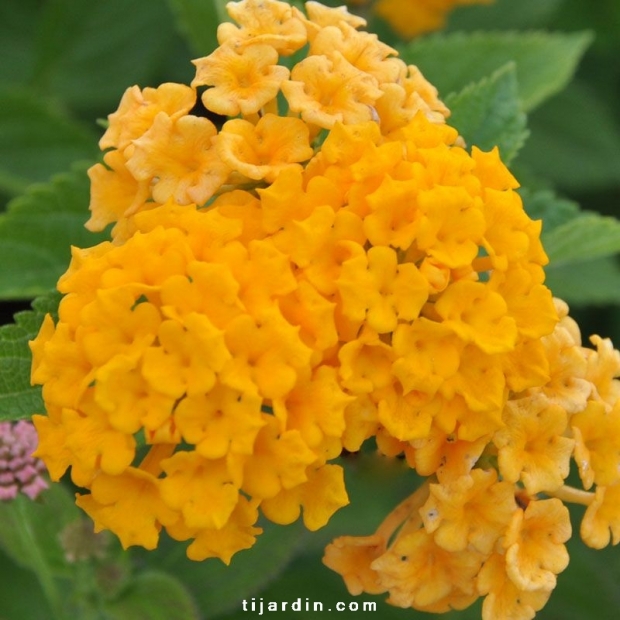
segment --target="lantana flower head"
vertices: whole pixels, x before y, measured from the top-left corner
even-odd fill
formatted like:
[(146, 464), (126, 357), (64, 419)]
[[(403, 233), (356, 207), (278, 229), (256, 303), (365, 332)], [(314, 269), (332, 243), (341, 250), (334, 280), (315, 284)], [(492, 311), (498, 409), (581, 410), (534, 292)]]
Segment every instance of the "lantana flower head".
[[(74, 249), (71, 264), (57, 285), (63, 296), (56, 321), (47, 316), (33, 347), (32, 381), (42, 385), (47, 414), (33, 417), (40, 438), (37, 452), (56, 481), (68, 471), (81, 490), (77, 502), (93, 519), (97, 530), (112, 529), (124, 544), (155, 548), (163, 529), (175, 540), (188, 541), (187, 555), (196, 561), (216, 556), (228, 564), (234, 554), (253, 545), (264, 520), (286, 525), (301, 518), (310, 531), (321, 527), (349, 500), (339, 456), (373, 439), (383, 456), (400, 456), (426, 480), (369, 537), (341, 537), (326, 549), (325, 563), (342, 574), (351, 592), (386, 592), (390, 603), (433, 612), (464, 608), (485, 595), (484, 618), (506, 608), (518, 619), (542, 607), (566, 563), (565, 541), (571, 536), (563, 500), (588, 504), (581, 534), (590, 545), (617, 538), (618, 520), (611, 504), (617, 488), (617, 355), (609, 342), (595, 337), (596, 351), (582, 347), (577, 327), (544, 284), (545, 253), (540, 241), (540, 225), (525, 214), (516, 182), (496, 151), (468, 150), (458, 132), (444, 121), (448, 111), (416, 68), (404, 64), (391, 49), (361, 30), (363, 19), (310, 2), (306, 14), (282, 1), (241, 0), (228, 6), (234, 22), (218, 29), (219, 49), (197, 65), (191, 99), (146, 95), (148, 113), (131, 103), (139, 95), (132, 90), (121, 113), (111, 117), (110, 150), (92, 170), (92, 229), (116, 221), (111, 240), (89, 249)], [(585, 491), (565, 486), (571, 456), (578, 460)], [(290, 73), (278, 61), (296, 52)]]

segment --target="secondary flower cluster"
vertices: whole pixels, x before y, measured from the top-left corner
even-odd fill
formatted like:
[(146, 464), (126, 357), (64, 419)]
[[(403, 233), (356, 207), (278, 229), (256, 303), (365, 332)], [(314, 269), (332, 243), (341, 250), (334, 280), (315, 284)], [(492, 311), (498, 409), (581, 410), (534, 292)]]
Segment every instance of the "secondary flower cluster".
[[(541, 382), (526, 389), (509, 391), (501, 415), (501, 427), (473, 441), (460, 434), (435, 428), (427, 438), (400, 445), (410, 466), (430, 478), (410, 497), (397, 507), (370, 537), (339, 537), (327, 548), (324, 563), (343, 575), (351, 594), (389, 592), (391, 604), (433, 612), (465, 608), (482, 595), (484, 620), (499, 618), (530, 619), (546, 603), (556, 583), (556, 575), (567, 567), (569, 557), (564, 543), (572, 536), (568, 511), (562, 500), (587, 505), (580, 527), (581, 538), (591, 547), (600, 548), (620, 541), (620, 384), (620, 354), (609, 341), (593, 335), (595, 350), (581, 346), (580, 333), (563, 302), (555, 301), (560, 319), (551, 334), (540, 339), (544, 354), (540, 362)], [(572, 456), (576, 464), (584, 491), (565, 485)]]
[[(259, 514), (282, 525), (302, 517), (308, 529), (318, 529), (348, 500), (341, 467), (331, 461), (372, 438), (385, 456), (404, 454), (411, 467), (430, 479), (386, 520), (374, 537), (339, 539), (328, 549), (325, 562), (343, 574), (352, 592), (389, 592), (393, 604), (435, 611), (465, 606), (484, 594), (486, 618), (513, 609), (519, 618), (544, 604), (568, 558), (563, 545), (571, 530), (561, 498), (589, 503), (583, 530), (586, 541), (600, 545), (609, 526), (617, 537), (614, 505), (618, 450), (615, 444), (618, 356), (609, 342), (596, 338), (597, 352), (580, 347), (576, 326), (544, 285), (545, 254), (539, 239), (541, 225), (526, 216), (513, 178), (496, 151), (466, 150), (456, 130), (445, 124), (446, 109), (415, 67), (408, 67), (372, 35), (359, 30), (363, 19), (309, 1), (306, 14), (277, 0), (244, 0), (227, 5), (234, 22), (220, 25), (218, 50), (198, 61), (194, 83), (127, 90), (101, 141), (105, 162), (91, 168), (91, 229), (115, 223), (112, 240), (86, 250), (74, 249), (72, 263), (57, 285), (63, 294), (56, 323), (49, 315), (33, 343), (33, 382), (42, 384), (47, 414), (33, 417), (39, 434), (38, 454), (56, 481), (70, 468), (74, 483), (88, 490), (76, 501), (94, 519), (97, 530), (111, 529), (126, 546), (156, 547), (162, 527), (176, 540), (191, 540), (187, 554), (196, 561), (214, 556), (226, 561), (255, 542)], [(577, 456), (586, 490), (597, 484), (596, 494), (564, 487), (572, 453)]]
[(455, 7), (478, 4), (490, 4), (495, 0), (348, 0), (347, 4), (359, 9), (364, 8), (371, 13), (385, 20), (398, 35), (405, 39), (410, 39), (416, 36), (442, 28), (445, 24), (447, 16)]

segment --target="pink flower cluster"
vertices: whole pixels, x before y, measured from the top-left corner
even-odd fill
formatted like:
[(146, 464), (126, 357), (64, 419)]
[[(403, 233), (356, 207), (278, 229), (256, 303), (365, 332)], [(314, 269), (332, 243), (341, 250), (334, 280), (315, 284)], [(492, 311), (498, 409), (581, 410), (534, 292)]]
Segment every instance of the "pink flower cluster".
[(23, 420), (14, 423), (10, 422), (0, 422), (0, 501), (6, 501), (13, 500), (20, 491), (31, 499), (35, 499), (48, 485), (42, 475), (46, 470), (44, 463), (31, 455), (37, 446), (37, 434), (32, 423)]

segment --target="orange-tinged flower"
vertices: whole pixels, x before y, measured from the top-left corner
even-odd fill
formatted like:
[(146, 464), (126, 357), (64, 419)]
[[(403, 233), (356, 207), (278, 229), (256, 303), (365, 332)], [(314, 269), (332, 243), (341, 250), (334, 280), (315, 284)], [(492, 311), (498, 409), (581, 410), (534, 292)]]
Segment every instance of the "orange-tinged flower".
[(507, 530), (504, 541), (507, 574), (518, 589), (529, 591), (550, 590), (556, 586), (556, 575), (565, 569), (569, 560), (568, 553), (564, 544), (570, 537), (572, 532), (568, 510), (559, 499), (553, 499), (531, 501), (525, 510), (518, 510), (514, 513), (512, 521)]
[(211, 121), (205, 118), (189, 115), (183, 116), (174, 121), (165, 114), (161, 113), (155, 117), (152, 127), (140, 138), (134, 141), (134, 149), (126, 164), (133, 176), (140, 181), (148, 181), (152, 183), (152, 196), (157, 203), (164, 203), (171, 197), (179, 204), (203, 204), (212, 196), (229, 175), (230, 167), (218, 156), (215, 146), (217, 130)]
[(254, 44), (239, 49), (231, 45), (224, 45), (208, 56), (193, 61), (197, 68), (196, 74), (191, 86), (206, 85), (210, 87), (200, 96), (206, 108), (221, 115), (234, 116), (241, 114), (247, 116), (257, 112), (278, 94), (282, 82), (288, 78), (290, 70), (277, 64), (278, 55), (274, 48), (268, 45)]
[(509, 400), (503, 414), (503, 418), (506, 425), (495, 434), (493, 442), (498, 449), (498, 459), (499, 469), (504, 479), (514, 483), (521, 479), (530, 495), (544, 491), (553, 491), (561, 486), (569, 473), (570, 458), (575, 444), (574, 440), (564, 436), (568, 428), (568, 419), (565, 411), (560, 407), (549, 403), (543, 395)]
[(231, 168), (254, 180), (266, 179), (270, 183), (284, 170), (291, 167), (298, 167), (300, 162), (308, 160), (313, 154), (309, 141), (309, 132), (305, 123), (298, 119), (279, 117), (273, 114), (265, 114), (256, 125), (242, 119), (233, 119), (224, 124), (218, 137), (217, 150), (220, 158)]

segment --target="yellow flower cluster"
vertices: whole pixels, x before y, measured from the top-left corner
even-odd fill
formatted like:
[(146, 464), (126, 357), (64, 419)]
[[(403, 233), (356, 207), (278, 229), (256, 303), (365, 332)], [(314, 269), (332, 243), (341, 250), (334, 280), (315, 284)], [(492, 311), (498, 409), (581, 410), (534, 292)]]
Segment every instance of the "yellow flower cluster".
[(446, 19), (451, 11), (460, 6), (479, 4), (490, 4), (495, 0), (348, 0), (347, 4), (357, 7), (369, 5), (367, 10), (384, 19), (399, 36), (405, 39), (410, 39), (419, 35), (439, 29), (445, 26)]
[[(343, 341), (351, 341), (366, 320), (355, 288), (360, 277), (373, 289), (372, 324), (384, 320), (383, 286), (395, 296), (390, 325), (397, 315), (414, 319), (428, 296), (426, 281), (412, 262), (387, 245), (366, 252), (373, 219), (386, 219), (376, 189), (402, 157), (398, 131), (414, 120), (437, 145), (457, 136), (442, 124), (448, 111), (415, 66), (408, 66), (374, 36), (357, 29), (365, 22), (345, 11), (308, 2), (306, 13), (277, 0), (245, 0), (227, 5), (235, 24), (223, 23), (217, 32), (221, 45), (209, 56), (195, 61), (197, 69), (193, 85), (165, 84), (157, 88), (127, 89), (100, 142), (105, 161), (90, 168), (92, 231), (114, 223), (113, 241), (85, 250), (74, 249), (71, 267), (57, 284), (64, 296), (56, 325), (48, 315), (33, 345), (33, 382), (42, 384), (48, 416), (35, 416), (41, 456), (56, 481), (70, 468), (74, 483), (91, 491), (76, 500), (101, 529), (113, 530), (124, 544), (155, 548), (162, 527), (175, 539), (192, 540), (187, 555), (198, 560), (216, 555), (227, 563), (235, 552), (253, 545), (258, 511), (276, 523), (290, 523), (302, 515), (309, 530), (323, 526), (334, 511), (348, 502), (341, 467), (327, 462), (340, 455), (344, 442), (358, 444), (372, 431), (345, 440), (346, 410), (357, 399), (343, 383), (338, 357)], [(374, 152), (386, 140), (394, 142), (382, 173), (372, 172)], [(359, 146), (367, 150), (357, 182), (349, 167)], [(298, 61), (289, 69), (278, 60), (295, 52)], [(234, 116), (216, 127), (218, 115)], [(433, 245), (435, 232), (429, 228), (427, 244)], [(348, 366), (361, 355), (350, 351)], [(404, 204), (403, 187), (394, 198)], [(431, 122), (441, 125), (434, 138)]]
[[(525, 214), (515, 180), (495, 151), (466, 150), (433, 87), (346, 11), (308, 2), (305, 13), (278, 0), (244, 0), (227, 5), (233, 21), (218, 28), (219, 48), (199, 61), (193, 84), (127, 90), (101, 141), (105, 162), (91, 168), (91, 230), (115, 223), (112, 241), (74, 252), (70, 267), (57, 285), (63, 295), (56, 324), (49, 315), (33, 343), (32, 381), (42, 385), (48, 415), (33, 417), (40, 438), (37, 452), (56, 481), (70, 468), (74, 483), (87, 490), (76, 501), (95, 521), (96, 528), (115, 531), (124, 546), (156, 547), (162, 527), (176, 540), (189, 540), (188, 557), (229, 559), (255, 542), (259, 515), (281, 525), (302, 517), (309, 530), (320, 528), (348, 501), (341, 467), (333, 462), (344, 450), (356, 451), (370, 438), (387, 457), (403, 454), (412, 468), (430, 479), (389, 516), (373, 537), (337, 539), (327, 550), (325, 562), (343, 575), (351, 592), (389, 592), (391, 603), (435, 612), (464, 607), (483, 594), (485, 617), (527, 618), (545, 603), (568, 559), (564, 545), (571, 531), (563, 499), (589, 504), (581, 534), (594, 547), (619, 538), (617, 409), (620, 357), (608, 341), (595, 338), (596, 351), (581, 347), (577, 327), (544, 285), (545, 254), (540, 242), (540, 225)], [(576, 457), (586, 491), (564, 487), (571, 455)]]
[[(436, 613), (466, 607), (483, 595), (483, 619), (510, 618), (521, 620), (531, 619), (546, 603), (556, 583), (556, 575), (567, 567), (569, 557), (564, 543), (571, 537), (571, 523), (564, 501), (587, 505), (580, 527), (581, 539), (595, 549), (620, 542), (620, 380), (620, 354), (608, 340), (592, 336), (596, 350), (582, 347), (579, 330), (562, 301), (555, 300), (559, 320), (552, 333), (540, 339), (543, 355), (538, 361), (540, 377), (535, 386), (511, 388), (503, 406), (499, 428), (478, 438), (436, 428), (425, 438), (409, 442), (401, 447), (410, 466), (429, 479), (387, 517), (372, 537), (339, 537), (327, 548), (324, 563), (343, 575), (351, 594), (389, 592), (389, 603)], [(583, 489), (566, 486), (572, 456), (579, 472)]]
[[(86, 227), (98, 231), (115, 221), (114, 236), (121, 241), (133, 235), (133, 215), (171, 200), (180, 205), (195, 204), (203, 206), (215, 196), (236, 188), (265, 187), (285, 169), (300, 169), (336, 122), (348, 124), (376, 121), (385, 136), (408, 124), (419, 111), (432, 121), (442, 123), (449, 112), (419, 70), (396, 57), (396, 51), (379, 41), (375, 35), (357, 29), (366, 22), (342, 9), (331, 9), (314, 2), (306, 2), (307, 16), (289, 4), (275, 0), (244, 0), (227, 4), (230, 15), (239, 25), (227, 22), (218, 26), (219, 47), (209, 56), (195, 60), (196, 74), (191, 86), (169, 83), (156, 88), (128, 88), (116, 112), (109, 117), (109, 126), (99, 144), (106, 152), (102, 163), (90, 168), (92, 215)], [(212, 120), (220, 115), (231, 118), (218, 129)], [(288, 59), (293, 53), (298, 60), (291, 68)]]

